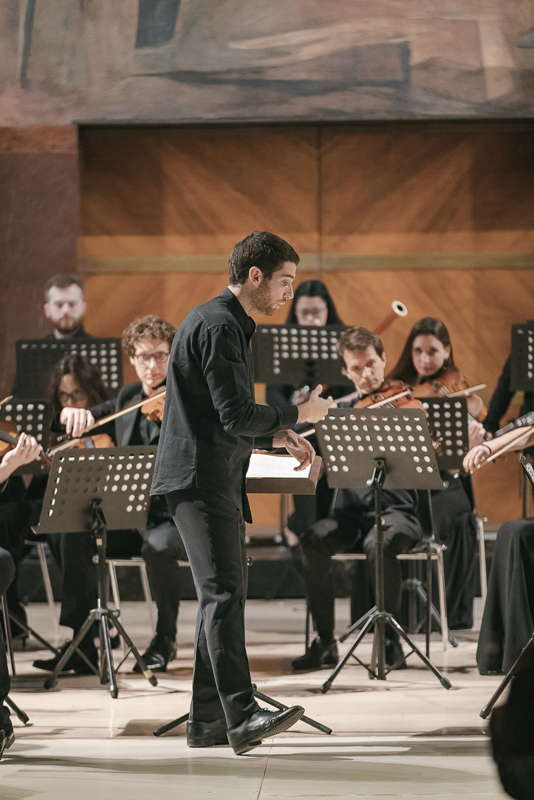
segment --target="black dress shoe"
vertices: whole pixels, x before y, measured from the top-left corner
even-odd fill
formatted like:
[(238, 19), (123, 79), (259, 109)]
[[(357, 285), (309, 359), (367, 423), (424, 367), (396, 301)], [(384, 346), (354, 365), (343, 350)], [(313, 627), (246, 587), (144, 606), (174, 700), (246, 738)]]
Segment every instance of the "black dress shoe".
[[(95, 673), (78, 653), (74, 652), (63, 667), (61, 672), (73, 672), (78, 675), (91, 675)], [(49, 659), (38, 659), (32, 662), (34, 667), (48, 672), (53, 672), (68, 647), (70, 646), (71, 642), (66, 642), (60, 649), (57, 655)], [(98, 663), (98, 658), (95, 646), (84, 645), (81, 649), (89, 660), (96, 668)]]
[(296, 723), (304, 715), (304, 708), (300, 706), (294, 706), (282, 711), (270, 711), (262, 708), (255, 712), (241, 724), (228, 730), (228, 740), (237, 756), (243, 754), (259, 745), (263, 739), (271, 737), (285, 731)]
[(15, 738), (13, 728), (11, 722), (9, 709), (2, 705), (0, 707), (0, 759), (2, 754), (14, 744)]
[(337, 645), (336, 641), (332, 639), (328, 642), (324, 642), (321, 638), (316, 637), (311, 644), (303, 656), (297, 658), (292, 661), (292, 667), (295, 671), (322, 669), (320, 668), (335, 666), (339, 659)]
[[(176, 643), (168, 637), (164, 636), (156, 635), (152, 640), (142, 657), (146, 667), (153, 672), (165, 672), (167, 668), (168, 663), (176, 657)], [(139, 675), (141, 670), (137, 662), (132, 670)]]
[(186, 725), (186, 729), (187, 743), (189, 747), (207, 747), (228, 744), (226, 719), (219, 719), (211, 722), (206, 722), (189, 720)]
[(386, 665), (392, 669), (406, 669), (407, 666), (401, 644), (397, 635), (388, 635), (385, 640), (385, 657)]

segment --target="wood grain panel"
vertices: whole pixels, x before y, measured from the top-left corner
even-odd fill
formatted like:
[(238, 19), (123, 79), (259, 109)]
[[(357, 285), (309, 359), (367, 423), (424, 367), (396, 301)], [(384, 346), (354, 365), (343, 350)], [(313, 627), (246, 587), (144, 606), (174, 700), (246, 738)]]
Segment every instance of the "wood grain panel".
[(534, 139), (528, 130), (498, 129), (490, 127), (486, 130), (465, 129), (461, 130), (399, 130), (377, 129), (367, 132), (356, 129), (325, 129), (321, 135), (322, 247), (326, 253), (390, 254), (453, 253), (472, 254), (472, 266), (476, 266), (476, 253), (533, 251), (534, 242), (531, 220), (534, 213)]
[(312, 128), (222, 129), (205, 129), (101, 130), (82, 133), (83, 208), (84, 230), (82, 253), (86, 256), (159, 256), (197, 254), (227, 254), (235, 242), (250, 230), (274, 230), (291, 241), (296, 248), (318, 253), (318, 183), (317, 132)]

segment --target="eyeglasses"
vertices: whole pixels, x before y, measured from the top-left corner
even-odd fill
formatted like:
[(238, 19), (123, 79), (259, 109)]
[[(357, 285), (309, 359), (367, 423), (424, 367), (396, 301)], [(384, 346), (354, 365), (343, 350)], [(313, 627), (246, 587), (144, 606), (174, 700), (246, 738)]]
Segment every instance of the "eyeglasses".
[(303, 317), (309, 317), (318, 318), (324, 313), (324, 309), (316, 308), (312, 308), (308, 309), (303, 309), (298, 311), (298, 314)]
[(156, 364), (161, 365), (169, 358), (169, 351), (165, 352), (159, 352), (147, 354), (146, 353), (142, 353), (134, 355), (134, 359), (146, 367), (152, 360), (156, 362)]
[(87, 398), (87, 394), (82, 390), (76, 389), (72, 392), (59, 391), (58, 398), (61, 404), (64, 405), (68, 403), (69, 401), (74, 403), (79, 402)]

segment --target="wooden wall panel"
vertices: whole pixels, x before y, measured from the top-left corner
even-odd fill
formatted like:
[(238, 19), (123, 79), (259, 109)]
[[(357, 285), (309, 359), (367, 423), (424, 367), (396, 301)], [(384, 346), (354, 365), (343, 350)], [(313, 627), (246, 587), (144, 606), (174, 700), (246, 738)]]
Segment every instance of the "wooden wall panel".
[(231, 129), (87, 130), (81, 134), (84, 234), (81, 251), (93, 268), (100, 259), (134, 258), (139, 268), (150, 268), (154, 259), (180, 257), (202, 268), (205, 257), (218, 257), (223, 270), (226, 256), (235, 242), (250, 230), (272, 229), (287, 237), (297, 248), (315, 253), (319, 251), (318, 218), (319, 167), (317, 157), (317, 131), (310, 128)]
[[(486, 382), (488, 399), (508, 351), (510, 324), (532, 317), (533, 275), (534, 243), (530, 220), (534, 217), (534, 144), (528, 128), (509, 126), (458, 126), (407, 128), (286, 128), (87, 130), (82, 133), (82, 255), (87, 272), (88, 328), (99, 335), (118, 335), (133, 316), (155, 312), (177, 324), (191, 307), (217, 293), (226, 283), (226, 257), (234, 242), (251, 229), (272, 229), (291, 240), (303, 257), (297, 280), (318, 276), (327, 282), (345, 322), (375, 327), (395, 298), (409, 306), (409, 317), (397, 321), (383, 337), (391, 365), (415, 320), (428, 314), (442, 318), (450, 328), (458, 364), (473, 382)], [(477, 476), (479, 507), (493, 524), (519, 513), (516, 466), (513, 459)], [(276, 499), (254, 498), (257, 523), (270, 524), (276, 519)], [(281, 309), (273, 320), (283, 321), (286, 311)], [(448, 268), (439, 267), (446, 255)]]

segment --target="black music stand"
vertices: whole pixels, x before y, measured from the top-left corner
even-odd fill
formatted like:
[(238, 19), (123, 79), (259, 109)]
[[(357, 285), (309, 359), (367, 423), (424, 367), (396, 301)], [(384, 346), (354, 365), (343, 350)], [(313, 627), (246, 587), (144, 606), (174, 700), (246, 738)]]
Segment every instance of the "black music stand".
[(96, 367), (109, 390), (115, 394), (122, 385), (122, 363), (120, 338), (77, 337), (67, 340), (24, 339), (16, 341), (16, 373), (14, 394), (18, 398), (45, 398), (49, 396), (51, 377), (55, 366), (62, 357), (68, 354), (77, 354)]
[[(119, 618), (120, 610), (107, 608), (106, 554), (108, 529), (138, 529), (146, 526), (155, 453), (155, 446), (136, 446), (64, 452), (56, 454), (53, 459), (37, 533), (62, 533), (70, 535), (91, 534), (96, 544), (97, 596), (97, 607), (91, 610), (82, 626), (59, 661), (53, 673), (43, 684), (46, 689), (54, 688), (63, 667), (75, 650), (100, 677), (101, 684), (109, 683), (110, 694), (114, 698), (118, 697), (117, 673), (131, 651), (143, 674), (152, 686), (157, 685), (157, 678), (146, 667), (140, 654)], [(94, 623), (98, 623), (100, 638), (100, 661), (98, 671), (78, 647)], [(129, 647), (118, 666), (114, 667), (109, 631), (112, 625)]]
[(320, 382), (329, 385), (343, 385), (352, 386), (351, 382), (341, 374), (340, 363), (337, 348), (339, 337), (345, 326), (338, 325), (321, 327), (315, 326), (285, 325), (259, 325), (256, 330), (253, 340), (255, 375), (256, 381), (272, 384), (290, 384), (296, 386), (308, 385), (312, 388)]
[(469, 449), (468, 413), (466, 397), (447, 398), (423, 397), (420, 400), (427, 414), (428, 424), (433, 440), (438, 443), (438, 448), (435, 452), (439, 469), (446, 471), (461, 469), (464, 455)]
[(513, 325), (512, 330), (511, 370), (510, 375), (510, 389), (514, 391), (534, 391), (534, 320), (530, 320), (525, 323)]
[[(15, 425), (19, 433), (24, 432), (34, 437), (45, 451), (48, 446), (50, 429), (52, 418), (52, 409), (50, 403), (36, 399), (19, 399), (11, 398), (3, 403), (0, 407), (0, 418)], [(41, 461), (37, 460), (28, 464), (23, 465), (16, 470), (16, 474), (38, 474), (42, 472)]]
[[(489, 715), (498, 699), (514, 677), (519, 673), (519, 668), (528, 656), (532, 657), (534, 653), (534, 631), (533, 631), (508, 671), (488, 702), (480, 712), (480, 717), (486, 719)], [(524, 472), (526, 480), (534, 487), (534, 467), (524, 455), (520, 455), (519, 460)]]
[(374, 627), (374, 651), (376, 655), (376, 666), (366, 666), (370, 677), (385, 681), (388, 671), (385, 662), (385, 630), (388, 625), (410, 646), (409, 656), (413, 651), (438, 679), (444, 688), (451, 689), (451, 683), (409, 637), (393, 615), (384, 609), (384, 583), (383, 560), (384, 526), (382, 515), (382, 492), (383, 488), (396, 489), (427, 490), (443, 488), (441, 481), (425, 414), (421, 409), (345, 409), (330, 410), (326, 418), (316, 425), (317, 434), (326, 467), (329, 486), (336, 489), (351, 489), (362, 487), (373, 490), (377, 538), (377, 548), (375, 574), (375, 606), (361, 619), (356, 622), (349, 631), (360, 628), (355, 640), (320, 689), (325, 694), (351, 655), (362, 665), (354, 653), (366, 633)]

